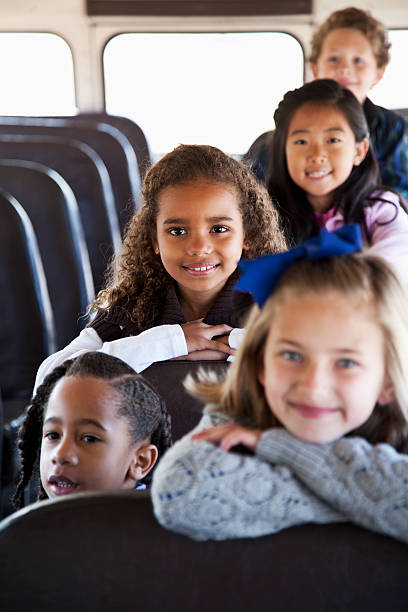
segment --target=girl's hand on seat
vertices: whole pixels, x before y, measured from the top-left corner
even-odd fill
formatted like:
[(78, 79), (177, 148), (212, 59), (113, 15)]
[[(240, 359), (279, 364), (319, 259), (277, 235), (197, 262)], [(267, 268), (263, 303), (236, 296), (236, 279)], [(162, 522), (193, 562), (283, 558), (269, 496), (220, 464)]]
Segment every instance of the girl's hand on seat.
[(222, 449), (226, 451), (239, 444), (242, 444), (251, 450), (255, 452), (263, 431), (259, 429), (252, 429), (240, 426), (234, 423), (228, 423), (213, 427), (192, 435), (193, 440), (210, 442), (217, 445)]
[[(228, 343), (228, 336), (232, 329), (229, 325), (224, 324), (214, 325), (209, 325), (202, 322), (202, 320), (196, 320), (181, 325), (185, 336), (188, 352), (188, 356), (182, 356), (181, 359), (190, 359), (194, 360), (203, 359), (226, 359), (229, 355), (233, 355), (235, 350), (230, 347)], [(195, 353), (200, 353), (200, 355), (195, 355)]]

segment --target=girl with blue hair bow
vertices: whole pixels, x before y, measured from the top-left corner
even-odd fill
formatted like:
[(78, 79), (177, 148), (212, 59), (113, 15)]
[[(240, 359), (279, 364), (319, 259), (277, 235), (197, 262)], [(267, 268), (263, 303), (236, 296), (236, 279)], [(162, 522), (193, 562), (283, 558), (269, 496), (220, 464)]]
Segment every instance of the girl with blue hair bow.
[(260, 308), (254, 306), (243, 342), (225, 380), (221, 382), (207, 376), (188, 383), (190, 390), (208, 404), (199, 426), (165, 454), (155, 474), (152, 493), (156, 516), (163, 526), (200, 540), (258, 536), (273, 533), (297, 524), (348, 521), (408, 542), (406, 484), (408, 476), (408, 294), (405, 286), (386, 262), (372, 254), (354, 252), (362, 248), (359, 226), (345, 226), (336, 233), (326, 232), (285, 254), (264, 257), (245, 265), (239, 288), (251, 291)]

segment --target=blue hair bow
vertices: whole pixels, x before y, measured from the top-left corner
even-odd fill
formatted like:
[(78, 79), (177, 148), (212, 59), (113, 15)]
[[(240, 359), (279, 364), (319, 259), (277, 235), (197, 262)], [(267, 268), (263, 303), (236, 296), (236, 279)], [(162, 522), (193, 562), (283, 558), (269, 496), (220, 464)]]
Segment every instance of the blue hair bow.
[(360, 226), (356, 224), (342, 226), (339, 230), (331, 232), (323, 228), (319, 236), (313, 237), (301, 245), (283, 253), (262, 256), (254, 260), (241, 260), (238, 265), (244, 272), (236, 285), (237, 289), (250, 292), (261, 308), (267, 299), (274, 290), (280, 278), (284, 273), (295, 261), (305, 258), (315, 260), (361, 251), (363, 246)]

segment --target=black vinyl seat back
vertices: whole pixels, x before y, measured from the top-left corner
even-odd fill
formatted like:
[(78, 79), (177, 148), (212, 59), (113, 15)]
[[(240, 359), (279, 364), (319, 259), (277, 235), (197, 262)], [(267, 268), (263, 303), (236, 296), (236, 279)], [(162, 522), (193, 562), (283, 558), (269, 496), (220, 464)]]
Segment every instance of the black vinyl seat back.
[(1, 301), (0, 338), (0, 386), (3, 399), (25, 396), (30, 397), (38, 365), (46, 356), (55, 351), (55, 332), (53, 315), (44, 272), (36, 238), (30, 221), (22, 206), (9, 194), (0, 189), (0, 289)]
[(141, 182), (137, 159), (133, 148), (121, 131), (107, 123), (99, 123), (95, 121), (87, 121), (83, 119), (43, 117), (0, 117), (0, 134), (15, 134), (37, 136), (41, 135), (52, 136), (66, 140), (76, 140), (88, 145), (99, 155), (107, 170), (110, 178), (119, 224), (122, 231), (140, 201)]
[(184, 536), (166, 531), (155, 520), (147, 493), (130, 491), (121, 493), (75, 494), (58, 501), (46, 501), (27, 508), (0, 523), (0, 548), (1, 570), (0, 609), (13, 611), (70, 612), (77, 610), (96, 612), (137, 609), (145, 611), (244, 612), (255, 610), (328, 612), (382, 610), (389, 612), (406, 612), (408, 597), (408, 546), (388, 537), (367, 531), (350, 524), (304, 525), (264, 537), (216, 542), (195, 542)]
[(153, 384), (164, 400), (168, 411), (171, 417), (172, 433), (173, 442), (187, 433), (197, 425), (202, 415), (203, 406), (200, 401), (190, 395), (184, 387), (183, 382), (188, 375), (196, 376), (199, 370), (212, 370), (221, 378), (225, 376), (229, 363), (225, 361), (198, 361), (170, 360), (155, 363), (140, 373)]
[(17, 454), (15, 446), (15, 437), (10, 444), (8, 433), (9, 424), (5, 423), (5, 416), (2, 398), (0, 388), (0, 519), (12, 513), (14, 509), (11, 502), (11, 497), (15, 489), (14, 481), (18, 470)]
[[(1, 393), (1, 388), (0, 391), (0, 478), (2, 474), (3, 462), (3, 445), (4, 425), (4, 413), (2, 400)], [(2, 516), (1, 513), (0, 516)]]
[(152, 162), (147, 139), (143, 131), (137, 123), (127, 117), (105, 113), (81, 113), (75, 116), (75, 119), (81, 120), (85, 119), (108, 124), (120, 130), (132, 147), (136, 156), (140, 175), (142, 181), (147, 170), (150, 166)]
[(36, 137), (32, 136), (2, 135), (0, 139), (0, 159), (19, 159), (37, 162), (45, 165), (60, 174), (71, 187), (78, 204), (88, 250), (92, 271), (95, 291), (99, 290), (104, 282), (106, 266), (114, 253), (119, 251), (121, 244), (121, 237), (110, 180), (106, 168), (98, 155), (89, 146), (77, 141), (65, 141), (59, 138), (48, 136)]
[(59, 174), (38, 163), (18, 160), (0, 160), (0, 187), (13, 195), (25, 209), (32, 223), (37, 239), (45, 273), (55, 321), (56, 333), (56, 349), (61, 348), (68, 344), (79, 332), (85, 323), (84, 315), (88, 305), (94, 297), (92, 274), (81, 220), (76, 199), (70, 187)]

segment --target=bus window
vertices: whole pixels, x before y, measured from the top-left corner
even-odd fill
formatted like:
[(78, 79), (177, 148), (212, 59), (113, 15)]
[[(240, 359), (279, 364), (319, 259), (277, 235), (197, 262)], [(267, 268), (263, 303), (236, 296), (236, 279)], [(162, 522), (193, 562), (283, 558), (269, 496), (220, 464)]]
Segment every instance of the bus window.
[(408, 88), (402, 85), (406, 71), (406, 59), (408, 55), (408, 29), (399, 29), (397, 30), (389, 30), (389, 37), (392, 44), (391, 49), (391, 60), (385, 71), (384, 77), (369, 96), (372, 101), (376, 104), (388, 108), (408, 108)]
[(59, 36), (49, 33), (0, 32), (0, 56), (4, 59), (0, 64), (0, 80), (2, 84), (0, 100), (0, 115), (71, 115), (76, 113), (73, 63), (71, 51), (67, 43)]
[(301, 85), (304, 77), (304, 54), (300, 43), (291, 35), (278, 32), (255, 32), (251, 33), (131, 33), (117, 35), (106, 44), (103, 57), (106, 105), (107, 112), (127, 116), (139, 124), (147, 136), (153, 157), (157, 158), (180, 143), (212, 144), (232, 154), (242, 155), (258, 135), (273, 128), (273, 111), (285, 92)]

